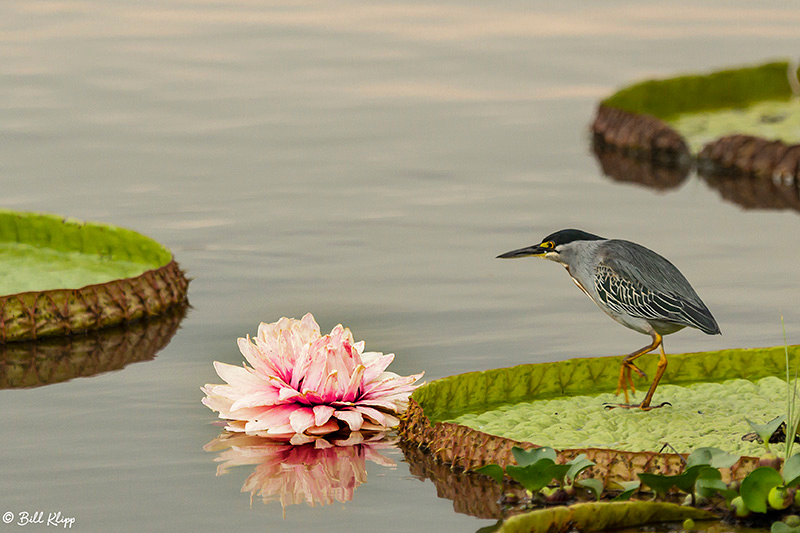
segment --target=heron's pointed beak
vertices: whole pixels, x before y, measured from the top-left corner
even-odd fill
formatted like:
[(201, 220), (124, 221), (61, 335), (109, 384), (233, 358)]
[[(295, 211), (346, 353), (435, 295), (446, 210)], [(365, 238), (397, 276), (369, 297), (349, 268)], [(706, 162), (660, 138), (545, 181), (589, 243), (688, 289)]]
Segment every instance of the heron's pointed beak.
[(534, 256), (538, 256), (543, 257), (549, 249), (543, 248), (539, 245), (534, 245), (515, 250), (510, 251), (497, 256), (497, 258), (516, 258)]

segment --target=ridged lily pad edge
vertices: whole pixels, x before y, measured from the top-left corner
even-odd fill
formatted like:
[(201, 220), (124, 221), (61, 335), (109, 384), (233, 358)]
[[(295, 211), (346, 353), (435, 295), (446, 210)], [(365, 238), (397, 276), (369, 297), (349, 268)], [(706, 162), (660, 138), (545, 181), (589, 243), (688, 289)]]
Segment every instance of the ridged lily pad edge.
[[(650, 157), (666, 164), (687, 165), (692, 158), (688, 144), (682, 136), (665, 122), (680, 113), (737, 107), (764, 100), (775, 99), (779, 100), (792, 98), (793, 90), (788, 78), (790, 67), (788, 62), (773, 62), (758, 66), (725, 70), (703, 75), (689, 75), (660, 80), (650, 80), (632, 85), (617, 92), (600, 103), (591, 129), (598, 145), (608, 145), (635, 155)], [(698, 163), (707, 168), (721, 169), (783, 179), (800, 178), (800, 145), (748, 135), (729, 135), (704, 145), (697, 156)]]
[[(101, 254), (154, 266), (138, 276), (89, 285), (76, 289), (60, 289), (24, 292), (0, 296), (0, 343), (71, 334), (115, 325), (162, 313), (175, 304), (186, 302), (189, 281), (169, 250), (153, 240), (133, 231), (108, 225), (78, 221), (47, 214), (0, 211), (0, 240), (45, 246), (57, 250)], [(133, 245), (127, 248), (124, 242), (129, 242)]]
[[(473, 470), (491, 462), (503, 466), (515, 463), (511, 450), (515, 446), (530, 448), (539, 446), (534, 442), (524, 442), (489, 434), (461, 425), (444, 421), (467, 412), (480, 412), (499, 404), (527, 401), (564, 395), (607, 392), (616, 389), (620, 357), (577, 358), (553, 363), (539, 363), (463, 374), (432, 381), (413, 393), (408, 410), (401, 421), (399, 429), (402, 438), (428, 450), (438, 460), (464, 470)], [(764, 377), (785, 375), (785, 347), (774, 347), (669, 355), (669, 365), (661, 383), (684, 384), (700, 381), (721, 381), (738, 378), (756, 380)], [(634, 479), (637, 472), (650, 472), (674, 475), (682, 471), (683, 459), (677, 453), (633, 452), (596, 448), (559, 449), (559, 462), (567, 462), (582, 453), (597, 464), (592, 470), (592, 476), (606, 483)], [(758, 465), (758, 457), (743, 457), (723, 474), (725, 480), (741, 479)], [(653, 375), (658, 358), (652, 357), (642, 363), (641, 367), (649, 375)], [(789, 346), (791, 368), (800, 355), (800, 346)]]
[(633, 527), (651, 523), (682, 521), (690, 518), (696, 520), (711, 520), (719, 518), (709, 511), (670, 503), (643, 501), (631, 502), (594, 502), (540, 509), (508, 518), (497, 531), (501, 533), (559, 532), (578, 531), (586, 532), (605, 531), (616, 528)]

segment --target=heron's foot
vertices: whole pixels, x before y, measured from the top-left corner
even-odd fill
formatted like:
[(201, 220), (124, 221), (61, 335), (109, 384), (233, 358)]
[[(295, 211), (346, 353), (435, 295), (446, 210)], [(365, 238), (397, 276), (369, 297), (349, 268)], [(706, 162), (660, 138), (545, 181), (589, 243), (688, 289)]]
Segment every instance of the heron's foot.
[(636, 389), (632, 379), (631, 370), (635, 370), (638, 375), (646, 379), (646, 374), (634, 364), (631, 362), (623, 362), (620, 368), (620, 372), (617, 389), (615, 393), (617, 396), (621, 392), (623, 392), (625, 397), (625, 404), (629, 403), (628, 387), (632, 393), (635, 394)]
[(626, 404), (630, 401), (628, 391), (629, 386), (631, 391), (631, 392), (635, 394), (635, 387), (632, 381), (630, 374), (630, 370), (624, 363), (620, 368), (620, 373), (618, 381), (618, 386), (615, 395), (619, 395), (622, 391), (624, 394)]
[(617, 404), (607, 403), (603, 404), (604, 409), (609, 410), (617, 408), (628, 409), (640, 409), (644, 411), (648, 411), (666, 406), (672, 406), (671, 402), (664, 402), (659, 405), (655, 405), (643, 406), (640, 404)]

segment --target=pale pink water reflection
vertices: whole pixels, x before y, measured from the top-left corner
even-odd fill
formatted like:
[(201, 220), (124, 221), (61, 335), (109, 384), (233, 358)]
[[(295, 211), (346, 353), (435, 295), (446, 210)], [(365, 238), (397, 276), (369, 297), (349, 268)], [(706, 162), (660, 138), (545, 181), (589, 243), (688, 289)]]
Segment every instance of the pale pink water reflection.
[(243, 485), (241, 491), (250, 493), (251, 505), (254, 497), (259, 496), (265, 504), (278, 500), (284, 510), (291, 505), (306, 504), (311, 506), (350, 501), (358, 487), (367, 481), (367, 461), (389, 468), (395, 468), (395, 462), (378, 451), (395, 447), (395, 439), (386, 439), (386, 433), (370, 433), (353, 432), (340, 439), (328, 439), (318, 438), (306, 444), (294, 445), (264, 436), (225, 432), (204, 446), (204, 451), (220, 453), (214, 460), (219, 463), (216, 472), (217, 476), (225, 475), (234, 467), (252, 465), (256, 466)]

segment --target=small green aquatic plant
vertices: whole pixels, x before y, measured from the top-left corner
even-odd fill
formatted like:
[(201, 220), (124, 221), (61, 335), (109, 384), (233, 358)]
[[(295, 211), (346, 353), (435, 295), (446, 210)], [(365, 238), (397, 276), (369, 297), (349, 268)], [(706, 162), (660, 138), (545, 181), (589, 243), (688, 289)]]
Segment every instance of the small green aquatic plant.
[[(742, 481), (738, 498), (730, 503), (737, 517), (747, 517), (751, 512), (764, 513), (772, 511), (781, 511), (793, 505), (800, 507), (800, 495), (797, 488), (800, 484), (800, 454), (793, 454), (793, 447), (800, 417), (797, 411), (797, 388), (798, 366), (795, 365), (794, 379), (791, 379), (790, 365), (784, 318), (781, 316), (784, 341), (786, 381), (786, 413), (763, 425), (747, 420), (764, 444), (767, 453), (760, 461), (761, 466), (753, 471)], [(769, 440), (784, 422), (786, 426), (786, 444), (782, 461), (769, 451)], [(796, 528), (780, 522), (774, 522), (771, 531), (791, 531)]]
[(797, 412), (797, 399), (798, 391), (797, 387), (798, 367), (800, 361), (796, 361), (795, 367), (794, 380), (790, 382), (790, 367), (787, 338), (784, 317), (781, 315), (781, 320), (784, 345), (786, 376), (787, 389), (786, 440), (786, 445), (784, 458), (787, 462), (792, 455), (792, 451), (800, 419), (800, 413)]
[(719, 493), (728, 501), (737, 495), (732, 491), (721, 480), (720, 468), (730, 468), (741, 458), (713, 447), (704, 447), (696, 450), (687, 457), (683, 472), (677, 475), (668, 475), (641, 473), (637, 474), (642, 483), (651, 488), (658, 496), (665, 497), (668, 491), (675, 488), (690, 495), (693, 502), (708, 500)]
[(793, 455), (784, 462), (782, 471), (770, 465), (760, 466), (748, 474), (741, 482), (723, 483), (721, 469), (731, 468), (739, 461), (740, 457), (712, 447), (698, 448), (687, 457), (682, 473), (675, 475), (648, 473), (637, 473), (638, 480), (616, 483), (617, 488), (606, 491), (602, 480), (579, 475), (595, 465), (582, 454), (565, 464), (555, 464), (556, 452), (552, 448), (544, 447), (526, 451), (515, 446), (512, 452), (518, 464), (503, 468), (496, 464), (485, 465), (476, 472), (492, 477), (497, 483), (504, 483), (504, 474), (528, 490), (530, 500), (524, 506), (532, 508), (556, 504), (582, 505), (575, 486), (583, 488), (599, 502), (603, 498), (611, 502), (626, 501), (645, 486), (654, 493), (654, 500), (674, 501), (674, 493), (686, 493), (683, 506), (691, 506), (715, 513), (716, 518), (728, 515), (735, 520), (748, 520), (747, 524), (771, 524), (781, 533), (791, 530), (792, 526), (778, 520), (792, 516), (800, 510), (800, 454)]
[[(585, 470), (596, 464), (587, 458), (583, 453), (563, 465), (555, 462), (557, 455), (554, 449), (547, 447), (541, 447), (528, 450), (518, 447), (513, 447), (512, 452), (518, 464), (506, 466), (505, 472), (511, 479), (521, 484), (531, 495), (539, 493), (548, 501), (566, 500), (574, 490), (574, 484), (583, 487), (595, 494), (598, 500), (604, 485), (598, 480), (578, 480), (577, 477)], [(503, 468), (495, 464), (491, 464), (479, 468), (477, 472), (492, 477), (497, 483), (502, 483), (504, 474)], [(558, 487), (548, 487), (553, 481), (557, 481)]]
[(762, 442), (768, 455), (770, 452), (769, 441), (773, 435), (786, 420), (786, 415), (781, 415), (764, 424), (759, 424), (746, 417), (744, 418)]

